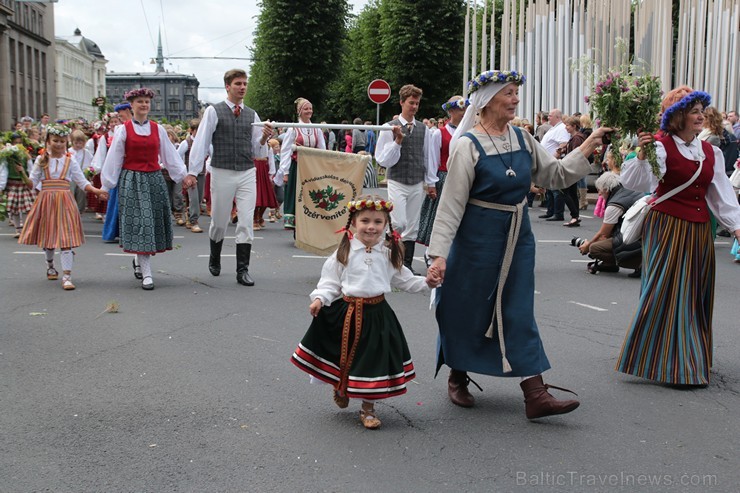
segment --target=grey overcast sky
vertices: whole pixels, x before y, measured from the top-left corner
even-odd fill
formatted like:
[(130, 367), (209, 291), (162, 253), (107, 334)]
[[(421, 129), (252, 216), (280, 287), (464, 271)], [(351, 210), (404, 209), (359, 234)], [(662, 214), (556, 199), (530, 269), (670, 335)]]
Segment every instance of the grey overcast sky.
[[(55, 34), (60, 37), (71, 36), (78, 27), (84, 36), (97, 43), (108, 62), (107, 72), (152, 72), (156, 67), (149, 62), (156, 56), (158, 31), (161, 27), (164, 57), (249, 57), (259, 9), (256, 0), (249, 0), (244, 2), (217, 0), (96, 0), (59, 0), (55, 5)], [(195, 75), (200, 83), (199, 98), (209, 102), (217, 102), (224, 98), (222, 75), (227, 70), (238, 66), (248, 69), (250, 62), (245, 60), (223, 60), (177, 59), (165, 59), (165, 68), (169, 71)], [(350, 6), (358, 14), (368, 0), (349, 0)]]

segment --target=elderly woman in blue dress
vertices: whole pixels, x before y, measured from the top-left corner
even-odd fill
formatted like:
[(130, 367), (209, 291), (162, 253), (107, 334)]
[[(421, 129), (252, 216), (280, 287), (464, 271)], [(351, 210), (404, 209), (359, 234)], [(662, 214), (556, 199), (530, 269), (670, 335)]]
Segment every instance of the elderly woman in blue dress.
[(524, 394), (527, 418), (532, 419), (571, 412), (580, 405), (577, 400), (558, 400), (550, 394), (540, 375), (550, 367), (534, 317), (534, 271), (535, 243), (528, 218), (526, 197), (532, 182), (554, 189), (566, 188), (591, 171), (587, 158), (601, 144), (602, 136), (611, 129), (602, 128), (593, 132), (576, 151), (561, 160), (554, 159), (532, 136), (509, 124), (515, 117), (519, 100), (519, 87), (526, 79), (518, 72), (487, 71), (469, 83), (470, 104), (452, 139), (448, 175), (441, 197), (432, 233), (429, 254), (434, 259), (428, 273), (432, 281), (444, 281), (437, 294), (436, 315), (439, 327), (437, 372), (444, 363), (451, 368), (448, 384), (448, 396), (455, 405), (472, 408), (474, 400), (468, 389), (468, 372), (505, 377), (519, 377)]

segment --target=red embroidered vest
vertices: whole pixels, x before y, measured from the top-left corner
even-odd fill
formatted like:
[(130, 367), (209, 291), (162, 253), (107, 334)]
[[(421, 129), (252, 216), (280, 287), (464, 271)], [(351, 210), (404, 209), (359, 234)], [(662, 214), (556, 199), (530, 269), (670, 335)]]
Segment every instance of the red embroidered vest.
[(439, 171), (448, 171), (447, 167), (447, 163), (449, 156), (449, 149), (450, 143), (452, 136), (447, 129), (446, 124), (441, 130), (441, 141), (440, 158), (440, 162)]
[[(705, 158), (700, 175), (689, 187), (670, 198), (654, 206), (654, 209), (669, 215), (693, 222), (706, 222), (710, 220), (709, 210), (705, 199), (706, 191), (714, 176), (714, 154), (712, 145), (702, 141), (701, 145)], [(691, 178), (699, 165), (700, 161), (686, 159), (679, 151), (676, 143), (670, 135), (659, 139), (667, 152), (666, 165), (666, 172), (656, 191), (658, 197), (683, 184)]]
[(145, 172), (149, 172), (160, 171), (159, 156), (160, 142), (157, 123), (150, 121), (151, 134), (148, 136), (139, 136), (134, 130), (132, 121), (128, 121), (124, 124), (126, 131), (125, 153), (123, 169)]

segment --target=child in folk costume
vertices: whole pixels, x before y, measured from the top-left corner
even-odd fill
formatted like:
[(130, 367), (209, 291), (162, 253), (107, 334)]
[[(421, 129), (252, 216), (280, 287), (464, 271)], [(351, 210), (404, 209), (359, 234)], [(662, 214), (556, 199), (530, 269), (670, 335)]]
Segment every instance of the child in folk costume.
[(28, 176), (27, 171), (31, 163), (26, 149), (22, 145), (22, 137), (14, 132), (11, 136), (11, 144), (6, 145), (4, 152), (8, 157), (2, 158), (6, 165), (6, 183), (0, 188), (0, 192), (5, 191), (6, 195), (6, 213), (10, 220), (12, 226), (16, 228), (14, 238), (20, 237), (25, 215), (31, 210), (36, 196), (32, 183)]
[[(85, 146), (88, 137), (80, 130), (73, 130), (70, 137), (72, 146), (68, 150), (72, 157), (73, 161), (81, 170), (84, 174), (91, 166), (93, 155)], [(87, 201), (86, 192), (79, 187), (75, 186), (73, 192), (80, 213), (84, 212), (87, 205)]]
[[(403, 264), (403, 248), (391, 226), (390, 215), (394, 205), (377, 197), (367, 196), (349, 203), (349, 219), (339, 248), (324, 264), (317, 288), (311, 294), (310, 312), (315, 318), (291, 359), (292, 363), (315, 379), (334, 385), (334, 402), (341, 408), (346, 408), (350, 398), (362, 399), (361, 422), (368, 429), (378, 428), (381, 424), (374, 411), (374, 401), (404, 394), (407, 390), (406, 383), (415, 377), (414, 368), (402, 329), (393, 311), (383, 297), (394, 287), (409, 292), (429, 291), (429, 287), (423, 277), (414, 275)], [(351, 225), (356, 230), (354, 237), (349, 229)]]
[(62, 284), (63, 290), (72, 290), (76, 288), (70, 279), (74, 256), (73, 249), (85, 242), (78, 208), (70, 189), (71, 181), (84, 190), (92, 193), (104, 200), (107, 199), (107, 194), (91, 185), (85, 178), (81, 169), (66, 150), (70, 131), (67, 127), (52, 124), (47, 126), (46, 150), (44, 154), (38, 157), (30, 175), (34, 187), (40, 191), (21, 233), (19, 244), (37, 245), (45, 250), (47, 266), (47, 280), (58, 280), (58, 273), (54, 267), (54, 252), (57, 248), (61, 250), (61, 260), (63, 272)]

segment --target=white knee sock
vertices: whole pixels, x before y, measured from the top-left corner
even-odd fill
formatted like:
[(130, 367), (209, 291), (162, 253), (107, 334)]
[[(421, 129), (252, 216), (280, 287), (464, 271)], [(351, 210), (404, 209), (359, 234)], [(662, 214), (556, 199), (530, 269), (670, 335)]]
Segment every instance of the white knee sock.
[(143, 283), (148, 284), (152, 283), (152, 276), (150, 259), (150, 255), (137, 254), (138, 265), (139, 264), (141, 268), (143, 279), (144, 277)]
[(10, 218), (14, 224), (16, 229), (20, 229), (22, 226), (21, 213), (16, 213), (18, 214), (10, 214)]
[(44, 249), (47, 263), (51, 266), (52, 265), (53, 265), (54, 258), (54, 254), (55, 250), (53, 249)]
[(519, 377), (521, 378), (521, 382), (522, 382), (528, 379), (533, 378), (537, 376), (540, 376), (538, 375), (531, 375), (533, 376), (529, 376)]
[(71, 250), (62, 250), (61, 253), (61, 260), (62, 268), (64, 272), (71, 272), (73, 265), (74, 252)]

